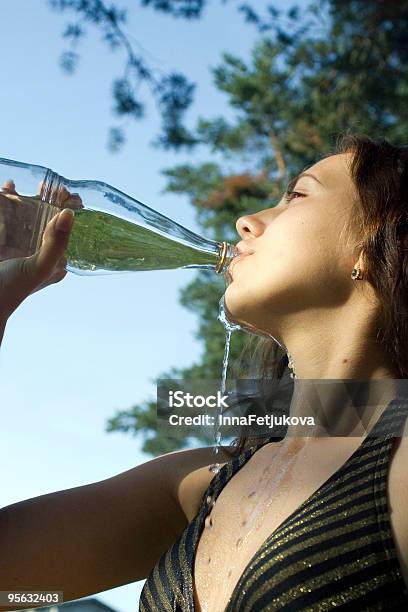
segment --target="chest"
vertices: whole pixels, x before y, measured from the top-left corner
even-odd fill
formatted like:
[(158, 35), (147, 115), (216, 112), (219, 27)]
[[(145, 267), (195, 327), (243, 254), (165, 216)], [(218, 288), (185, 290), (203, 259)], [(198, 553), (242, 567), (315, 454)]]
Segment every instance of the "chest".
[[(303, 439), (294, 439), (280, 443), (269, 444), (259, 450), (236, 474), (222, 490), (214, 505), (209, 504), (209, 509), (196, 551), (194, 567), (194, 579), (196, 610), (200, 612), (224, 612), (233, 591), (248, 564), (266, 540), (343, 465), (361, 443), (361, 439), (351, 438), (342, 440), (337, 446), (337, 452), (333, 453), (332, 439), (321, 439), (305, 446)], [(403, 452), (396, 443), (390, 461), (387, 493), (390, 498), (390, 518), (403, 575), (408, 585), (408, 542), (404, 542), (408, 529), (408, 522), (404, 514), (400, 498), (402, 475)]]

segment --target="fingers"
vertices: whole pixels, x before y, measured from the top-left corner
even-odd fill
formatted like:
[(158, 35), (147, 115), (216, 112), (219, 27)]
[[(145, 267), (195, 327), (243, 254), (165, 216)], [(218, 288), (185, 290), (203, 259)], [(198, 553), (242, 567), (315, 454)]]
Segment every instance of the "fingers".
[[(54, 196), (54, 204), (62, 208), (70, 208), (74, 209), (83, 208), (82, 200), (79, 194), (69, 192), (64, 186), (60, 186), (56, 188), (58, 189), (56, 196)], [(43, 180), (37, 185), (37, 195), (41, 195), (43, 190)]]
[(1, 190), (14, 195), (17, 195), (16, 188), (14, 181), (10, 179), (7, 179), (3, 184)]
[[(61, 186), (56, 189), (58, 189), (57, 198), (56, 197), (57, 203), (56, 205), (62, 208), (69, 208), (76, 209), (83, 208), (82, 200), (79, 194), (70, 192), (63, 186)], [(7, 179), (3, 184), (1, 191), (9, 194), (18, 195), (14, 181), (11, 179)], [(37, 187), (37, 195), (41, 195), (42, 193), (44, 183), (42, 180)]]
[(82, 201), (79, 194), (70, 192), (63, 186), (60, 193), (61, 202), (61, 206), (73, 208), (83, 208)]
[(55, 269), (59, 261), (63, 256), (68, 243), (74, 217), (74, 212), (70, 209), (65, 209), (53, 217), (47, 225), (43, 235), (42, 244), (39, 250), (35, 254), (30, 257), (26, 258), (26, 264), (28, 271), (28, 275), (34, 284), (33, 289), (50, 278), (51, 275), (55, 273)]

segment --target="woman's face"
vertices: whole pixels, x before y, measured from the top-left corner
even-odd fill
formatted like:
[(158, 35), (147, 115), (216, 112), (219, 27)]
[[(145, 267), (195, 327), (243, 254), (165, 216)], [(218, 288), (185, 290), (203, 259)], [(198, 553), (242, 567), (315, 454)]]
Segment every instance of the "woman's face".
[(298, 177), (296, 184), (290, 185), (294, 192), (287, 201), (284, 196), (277, 206), (238, 218), (236, 228), (242, 239), (237, 246), (245, 255), (234, 260), (229, 268), (230, 282), (225, 295), (225, 303), (230, 316), (235, 321), (247, 324), (280, 338), (288, 317), (294, 314), (338, 307), (347, 300), (354, 286), (350, 276), (357, 259), (352, 243), (347, 241), (346, 224), (356, 211), (357, 195), (349, 170), (351, 155), (347, 153), (324, 158)]

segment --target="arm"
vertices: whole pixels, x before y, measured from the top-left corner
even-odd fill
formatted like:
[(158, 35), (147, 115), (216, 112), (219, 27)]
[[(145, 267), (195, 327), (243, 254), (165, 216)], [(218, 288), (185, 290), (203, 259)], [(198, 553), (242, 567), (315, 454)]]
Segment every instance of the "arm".
[[(29, 499), (0, 509), (0, 590), (63, 590), (65, 600), (71, 600), (145, 578), (161, 555), (168, 549), (188, 523), (187, 519), (198, 505), (213, 475), (206, 468), (214, 461), (212, 449), (204, 448), (167, 454), (106, 480)], [(28, 295), (51, 282), (57, 282), (67, 273), (57, 267), (64, 253), (72, 224), (72, 210), (57, 214), (47, 225), (40, 250), (33, 255), (0, 261), (0, 321), (5, 321)], [(5, 188), (10, 191), (13, 187), (11, 183)], [(0, 606), (0, 611), (8, 609)]]
[[(65, 601), (89, 595), (146, 578), (156, 562), (177, 538), (189, 523), (179, 496), (180, 486), (189, 474), (196, 471), (201, 474), (199, 490), (193, 484), (194, 479), (190, 479), (190, 486), (196, 501), (203, 495), (213, 476), (206, 467), (214, 461), (212, 448), (200, 448), (166, 454), (120, 474), (102, 481), (29, 499), (0, 509), (0, 590), (63, 590)], [(188, 507), (192, 505), (184, 485), (183, 498)], [(207, 473), (204, 479), (201, 468)]]

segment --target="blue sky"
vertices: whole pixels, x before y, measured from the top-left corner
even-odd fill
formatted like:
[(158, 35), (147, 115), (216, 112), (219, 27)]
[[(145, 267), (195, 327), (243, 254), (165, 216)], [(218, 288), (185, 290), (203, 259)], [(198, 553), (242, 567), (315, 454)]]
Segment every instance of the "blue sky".
[[(154, 377), (172, 366), (185, 367), (198, 358), (202, 349), (194, 337), (196, 318), (178, 304), (178, 290), (192, 279), (195, 272), (184, 270), (87, 277), (68, 274), (64, 281), (31, 296), (9, 319), (0, 355), (0, 380), (2, 477), (0, 507), (53, 491), (78, 486), (111, 477), (149, 459), (140, 452), (140, 442), (122, 434), (105, 434), (105, 422), (118, 409), (127, 409), (137, 402), (155, 397)], [(206, 153), (173, 154), (152, 148), (149, 144), (157, 134), (158, 120), (153, 104), (149, 104), (145, 121), (129, 124), (127, 145), (119, 155), (111, 155), (106, 148), (107, 129), (112, 123), (110, 90), (112, 78), (121, 75), (122, 53), (112, 54), (91, 31), (81, 47), (82, 59), (76, 74), (68, 78), (57, 65), (64, 44), (60, 36), (67, 18), (49, 10), (46, 0), (12, 0), (2, 2), (0, 44), (2, 91), (0, 98), (1, 136), (0, 156), (46, 166), (71, 179), (99, 179), (111, 184), (194, 230), (194, 212), (186, 198), (161, 193), (166, 182), (159, 170), (180, 163), (210, 159)], [(246, 24), (230, 3), (213, 2), (199, 23), (187, 23), (138, 7), (130, 1), (120, 3), (129, 9), (128, 32), (143, 46), (149, 58), (164, 70), (176, 68), (198, 83), (196, 102), (188, 118), (230, 113), (224, 96), (215, 90), (209, 68), (218, 64), (222, 51), (231, 51), (246, 59), (255, 39), (255, 31)], [(105, 592), (97, 597), (121, 612), (135, 611), (142, 582)]]

